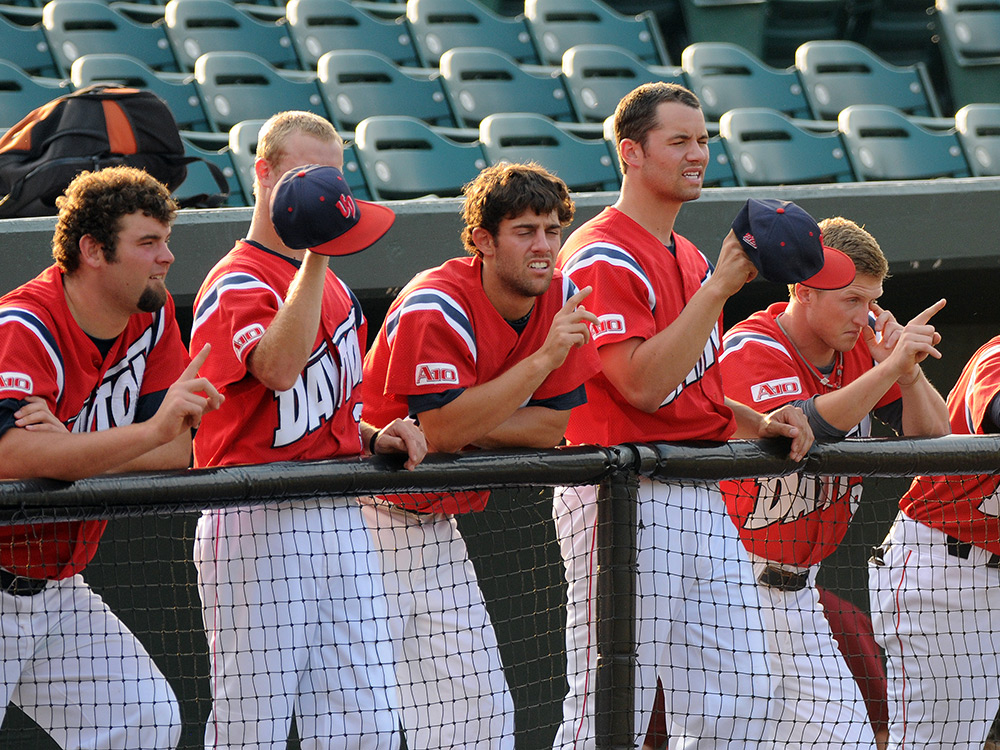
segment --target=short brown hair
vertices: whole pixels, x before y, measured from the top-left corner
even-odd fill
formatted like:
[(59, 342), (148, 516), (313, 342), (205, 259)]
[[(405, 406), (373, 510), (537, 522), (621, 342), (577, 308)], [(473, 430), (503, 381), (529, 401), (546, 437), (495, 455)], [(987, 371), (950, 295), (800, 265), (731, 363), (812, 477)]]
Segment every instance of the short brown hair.
[[(839, 250), (847, 255), (854, 263), (857, 275), (870, 277), (882, 281), (890, 277), (888, 262), (878, 243), (872, 235), (852, 220), (840, 216), (824, 219), (818, 223), (824, 245)], [(789, 284), (790, 296), (794, 296), (795, 284)]]
[(540, 215), (556, 211), (560, 225), (565, 228), (572, 221), (575, 208), (566, 185), (562, 180), (533, 161), (525, 164), (503, 163), (484, 168), (476, 179), (464, 186), (463, 191), (465, 197), (462, 212), (466, 226), (461, 234), (466, 251), (473, 255), (482, 256), (472, 239), (473, 229), (482, 227), (496, 238), (502, 219), (518, 217), (529, 209)]
[(77, 175), (56, 202), (59, 212), (52, 244), (53, 257), (59, 267), (69, 274), (75, 273), (80, 263), (80, 240), (87, 234), (102, 246), (103, 255), (108, 262), (115, 262), (117, 236), (121, 228), (120, 218), (139, 212), (168, 226), (174, 221), (178, 207), (167, 187), (143, 170), (125, 166), (117, 166)]
[[(699, 98), (688, 89), (678, 84), (665, 82), (654, 82), (641, 85), (624, 96), (617, 105), (613, 118), (613, 122), (616, 151), (624, 139), (632, 140), (645, 147), (648, 134), (657, 125), (657, 110), (660, 104), (676, 102), (695, 109), (701, 109)], [(619, 150), (619, 161), (623, 175), (628, 167), (621, 159)]]
[[(256, 156), (274, 165), (283, 156), (286, 139), (294, 132), (300, 132), (313, 137), (323, 142), (333, 142), (343, 145), (343, 138), (329, 121), (321, 116), (307, 111), (290, 110), (277, 113), (268, 119), (259, 129), (256, 150)], [(254, 192), (256, 196), (259, 187), (255, 176)]]

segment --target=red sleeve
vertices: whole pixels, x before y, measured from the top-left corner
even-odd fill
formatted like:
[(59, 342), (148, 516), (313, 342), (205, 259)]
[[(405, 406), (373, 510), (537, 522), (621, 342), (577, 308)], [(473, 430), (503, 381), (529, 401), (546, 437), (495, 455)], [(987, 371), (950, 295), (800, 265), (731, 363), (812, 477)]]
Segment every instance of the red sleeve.
[(62, 369), (61, 357), (55, 347), (55, 342), (37, 317), (26, 312), (7, 310), (0, 318), (0, 399), (11, 399), (22, 400), (31, 394), (44, 398), (54, 412), (60, 389), (59, 382)]
[(759, 412), (766, 413), (795, 400), (806, 398), (797, 368), (782, 346), (770, 339), (751, 334), (731, 332), (725, 339), (725, 350), (720, 359), (724, 388), (726, 396)]
[(982, 427), (989, 404), (1000, 389), (1000, 346), (987, 348), (975, 362), (969, 381), (964, 394), (954, 394), (961, 397), (972, 424), (970, 426), (974, 435), (983, 433)]

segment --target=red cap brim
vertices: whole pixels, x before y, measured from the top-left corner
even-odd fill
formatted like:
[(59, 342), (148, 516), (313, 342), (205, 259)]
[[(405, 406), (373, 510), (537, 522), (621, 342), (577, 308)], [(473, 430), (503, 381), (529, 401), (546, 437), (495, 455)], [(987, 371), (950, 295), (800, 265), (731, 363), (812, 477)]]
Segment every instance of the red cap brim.
[(308, 248), (311, 252), (328, 256), (344, 256), (362, 251), (374, 244), (389, 231), (395, 220), (395, 214), (393, 210), (383, 205), (361, 200), (355, 200), (359, 210), (360, 219), (349, 231), (334, 239), (316, 247)]
[(801, 282), (805, 286), (821, 290), (834, 290), (846, 287), (853, 283), (856, 275), (856, 268), (851, 258), (841, 251), (824, 245), (823, 249), (824, 255), (824, 264), (822, 269), (811, 277)]

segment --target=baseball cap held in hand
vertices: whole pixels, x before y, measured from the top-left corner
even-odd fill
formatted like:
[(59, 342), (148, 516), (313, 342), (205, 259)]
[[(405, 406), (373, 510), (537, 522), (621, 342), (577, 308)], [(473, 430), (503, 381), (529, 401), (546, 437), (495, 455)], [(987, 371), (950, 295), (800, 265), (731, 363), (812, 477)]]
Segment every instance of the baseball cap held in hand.
[(331, 166), (309, 165), (290, 170), (281, 177), (272, 191), (270, 205), (272, 222), (279, 237), (287, 247), (297, 250), (308, 249), (316, 253), (329, 256), (349, 255), (368, 248), (384, 235), (394, 223), (395, 213), (384, 205), (354, 199), (341, 171)]
[(823, 245), (820, 230), (816, 222), (808, 213), (792, 202), (773, 199), (748, 199), (733, 222), (732, 228), (743, 249), (763, 277), (768, 280), (785, 284), (800, 283), (813, 288), (828, 290), (846, 287), (854, 281), (856, 270), (853, 261), (841, 251)]

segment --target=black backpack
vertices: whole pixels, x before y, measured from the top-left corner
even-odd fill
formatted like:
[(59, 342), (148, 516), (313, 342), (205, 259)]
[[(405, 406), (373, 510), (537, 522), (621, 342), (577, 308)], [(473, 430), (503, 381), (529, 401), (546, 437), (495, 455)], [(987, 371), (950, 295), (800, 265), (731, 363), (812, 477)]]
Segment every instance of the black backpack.
[[(58, 98), (32, 111), (0, 138), (0, 218), (56, 215), (55, 201), (77, 174), (119, 164), (143, 169), (167, 186), (171, 193), (179, 187), (187, 175), (187, 164), (202, 159), (185, 155), (184, 148), (175, 120), (166, 103), (152, 92), (132, 88), (96, 84)], [(182, 206), (214, 207), (224, 203), (229, 193), (228, 182), (217, 165), (205, 161), (219, 187), (219, 194), (194, 196), (181, 202)]]

